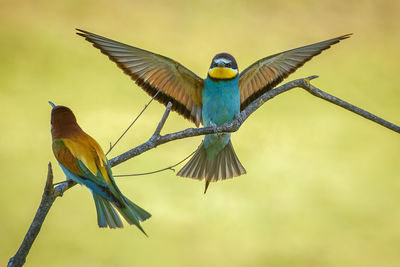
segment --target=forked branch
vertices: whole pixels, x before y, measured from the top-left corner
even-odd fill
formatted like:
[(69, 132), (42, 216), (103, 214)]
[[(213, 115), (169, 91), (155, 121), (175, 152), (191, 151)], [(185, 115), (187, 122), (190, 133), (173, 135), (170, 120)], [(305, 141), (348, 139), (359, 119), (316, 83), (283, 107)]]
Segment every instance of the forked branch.
[[(400, 134), (400, 127), (385, 120), (373, 114), (344, 101), (321, 90), (312, 85), (309, 81), (319, 77), (314, 75), (309, 77), (292, 81), (268, 91), (255, 100), (248, 106), (231, 122), (215, 128), (211, 127), (197, 128), (189, 128), (185, 130), (160, 136), (158, 131), (146, 142), (120, 155), (115, 157), (110, 160), (111, 165), (115, 166), (162, 144), (179, 139), (196, 136), (209, 134), (219, 132), (233, 132), (237, 131), (248, 117), (266, 102), (278, 95), (297, 87), (302, 88), (313, 95), (346, 109), (396, 132)], [(168, 107), (163, 117), (164, 122), (169, 113)]]
[[(112, 167), (117, 165), (158, 146), (159, 145), (179, 139), (208, 134), (222, 132), (233, 132), (237, 131), (248, 117), (261, 106), (269, 100), (280, 94), (297, 87), (302, 88), (313, 95), (346, 109), (396, 132), (400, 134), (400, 127), (364, 110), (322, 91), (310, 84), (310, 80), (317, 78), (319, 76), (312, 76), (307, 78), (295, 80), (275, 88), (265, 93), (255, 100), (245, 109), (231, 122), (215, 128), (211, 127), (199, 128), (191, 128), (181, 131), (164, 135), (160, 134), (163, 127), (169, 115), (172, 104), (168, 104), (163, 116), (154, 133), (148, 141), (124, 153), (109, 160)], [(33, 243), (39, 232), (47, 214), (57, 197), (62, 196), (65, 191), (76, 184), (71, 181), (65, 181), (56, 186), (53, 183), (53, 175), (51, 165), (49, 162), (47, 180), (41, 202), (34, 219), (17, 253), (9, 260), (8, 267), (17, 266), (22, 266), (25, 262), (26, 258)]]

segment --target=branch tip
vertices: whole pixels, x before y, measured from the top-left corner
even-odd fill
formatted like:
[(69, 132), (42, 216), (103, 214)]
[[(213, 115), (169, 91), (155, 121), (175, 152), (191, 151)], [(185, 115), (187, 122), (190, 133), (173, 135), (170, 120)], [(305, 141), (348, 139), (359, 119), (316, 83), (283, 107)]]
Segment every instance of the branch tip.
[(319, 76), (317, 75), (311, 75), (313, 76), (306, 77), (304, 80), (310, 81), (314, 79), (319, 78)]
[(158, 138), (160, 135), (160, 133), (168, 117), (172, 107), (172, 103), (170, 102), (167, 103), (166, 109), (155, 131), (153, 135), (150, 139)]
[(53, 176), (52, 165), (50, 161), (48, 164), (48, 170), (46, 182), (44, 190), (44, 194), (49, 195), (51, 191), (52, 193), (53, 187)]

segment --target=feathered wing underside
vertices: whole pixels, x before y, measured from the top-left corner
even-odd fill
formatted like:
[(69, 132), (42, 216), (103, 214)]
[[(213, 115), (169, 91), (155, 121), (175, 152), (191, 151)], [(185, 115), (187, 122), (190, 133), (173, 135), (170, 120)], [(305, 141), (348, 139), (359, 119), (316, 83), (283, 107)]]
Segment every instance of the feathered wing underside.
[(205, 193), (207, 189), (209, 184), (208, 183), (235, 177), (242, 175), (246, 173), (245, 169), (242, 165), (237, 157), (230, 140), (229, 143), (225, 146), (223, 150), (218, 153), (217, 157), (213, 160), (207, 160), (207, 155), (203, 142), (199, 147), (196, 152), (186, 165), (176, 174), (179, 176), (186, 177), (201, 180), (206, 179)]
[(272, 89), (290, 74), (292, 73), (313, 57), (319, 54), (324, 50), (328, 49), (331, 45), (335, 44), (344, 39), (349, 38), (351, 34), (347, 34), (339, 37), (313, 44), (286, 51), (270, 56), (261, 59), (257, 61), (240, 73), (239, 85), (241, 104), (241, 110), (245, 109), (251, 102), (266, 92)]
[(156, 94), (155, 99), (165, 105), (169, 102), (173, 103), (172, 110), (176, 111), (187, 119), (194, 122), (198, 127), (201, 121), (202, 95), (204, 80), (200, 78), (182, 65), (166, 57), (112, 40), (89, 32), (77, 29), (77, 34), (84, 37), (88, 41), (92, 43), (94, 47), (98, 48), (114, 62), (128, 75), (143, 89), (152, 97)]

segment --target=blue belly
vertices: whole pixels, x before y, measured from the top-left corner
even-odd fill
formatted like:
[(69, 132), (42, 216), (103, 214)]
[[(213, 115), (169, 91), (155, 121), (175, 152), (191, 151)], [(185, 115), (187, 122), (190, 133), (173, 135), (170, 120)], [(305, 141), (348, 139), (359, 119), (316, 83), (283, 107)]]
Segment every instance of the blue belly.
[[(238, 77), (228, 81), (214, 81), (208, 78), (205, 81), (205, 86), (203, 92), (203, 108), (202, 113), (203, 123), (205, 127), (211, 126), (214, 124), (219, 126), (234, 119), (234, 116), (240, 113), (240, 99)], [(204, 145), (207, 152), (207, 160), (213, 160), (217, 155), (228, 143), (230, 139), (230, 133), (222, 133), (220, 134), (215, 134), (207, 135), (204, 140)]]

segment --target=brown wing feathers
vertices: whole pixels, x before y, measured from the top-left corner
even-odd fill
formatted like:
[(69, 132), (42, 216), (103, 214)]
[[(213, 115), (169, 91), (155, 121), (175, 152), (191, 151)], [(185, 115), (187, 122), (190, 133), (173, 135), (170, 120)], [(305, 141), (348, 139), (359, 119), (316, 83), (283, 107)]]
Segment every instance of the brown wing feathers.
[(77, 34), (83, 37), (90, 42), (111, 60), (128, 75), (139, 86), (152, 97), (165, 105), (169, 102), (173, 103), (172, 109), (196, 124), (198, 126), (201, 121), (201, 111), (202, 103), (201, 94), (203, 86), (203, 80), (182, 65), (166, 57), (141, 49), (134, 47), (82, 30), (78, 30)]
[[(165, 105), (169, 102), (173, 103), (172, 109), (199, 126), (201, 121), (202, 105), (202, 93), (204, 81), (188, 69), (178, 63), (166, 57), (144, 50), (134, 47), (85, 31), (78, 29), (77, 34), (83, 37), (91, 43), (114, 62), (142, 88), (152, 97)], [(324, 50), (344, 39), (350, 37), (350, 33), (342, 36), (325, 41), (282, 52), (259, 60), (240, 73), (239, 84), (241, 104), (241, 110), (245, 109), (254, 100), (267, 91), (272, 89), (290, 74), (292, 73), (313, 57), (319, 54)]]
[(267, 57), (257, 61), (246, 69), (240, 74), (239, 85), (241, 97), (241, 110), (245, 109), (249, 104), (264, 93), (272, 89), (290, 74), (302, 66), (313, 57), (319, 54), (324, 50), (328, 49), (332, 45), (337, 43), (342, 40), (350, 37), (350, 33), (342, 36), (325, 41), (286, 51)]

